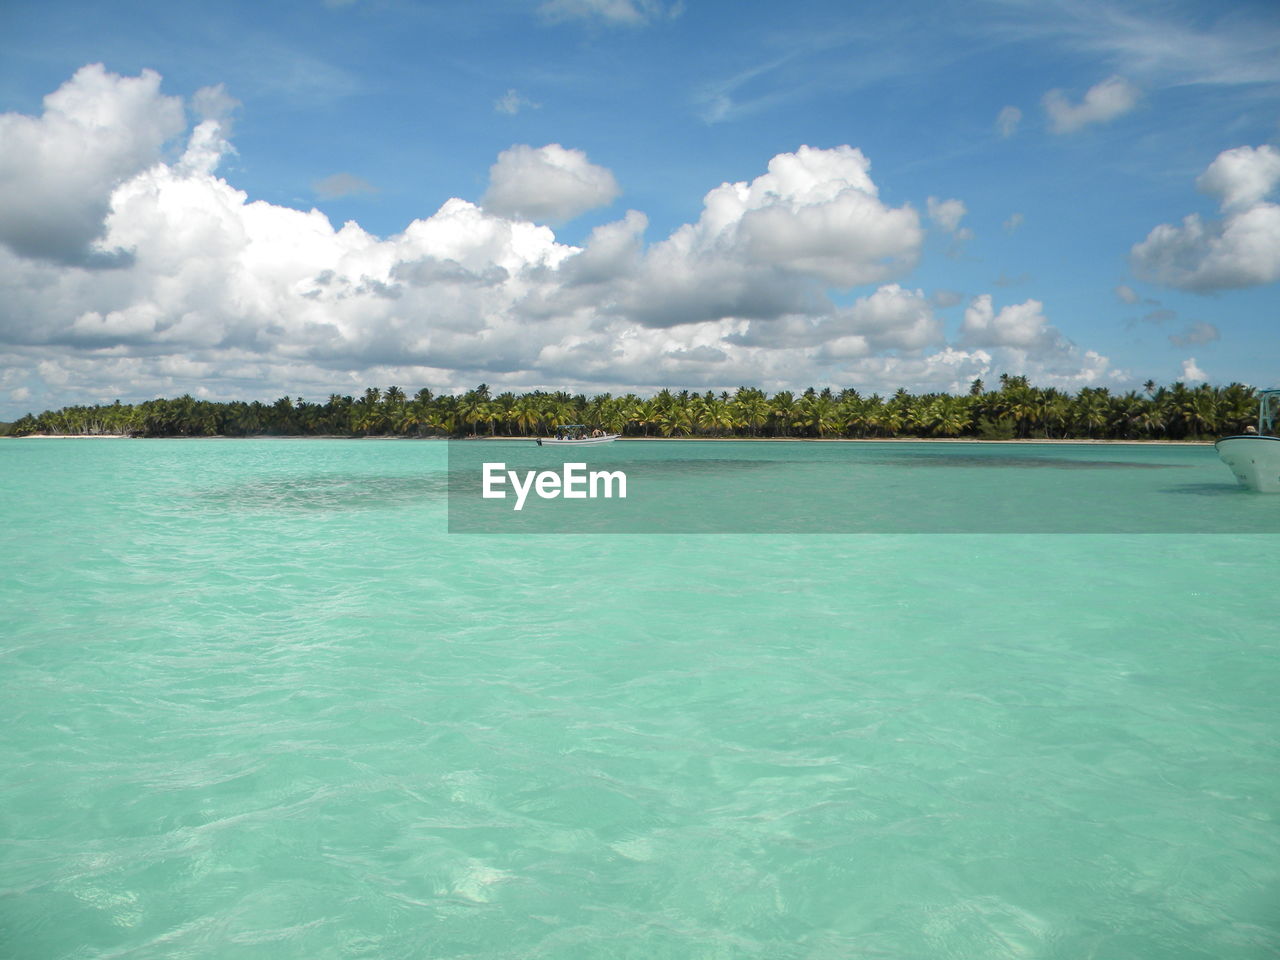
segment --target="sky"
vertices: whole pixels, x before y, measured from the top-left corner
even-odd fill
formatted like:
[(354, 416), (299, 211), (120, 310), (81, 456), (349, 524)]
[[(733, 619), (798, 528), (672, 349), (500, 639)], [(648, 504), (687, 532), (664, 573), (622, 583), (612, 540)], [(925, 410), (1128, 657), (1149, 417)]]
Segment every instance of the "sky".
[(1145, 380), (1280, 385), (1280, 14), (1273, 2), (898, 2), (718, 0), (297, 0), (168, 4), (5, 1), (0, 7), (0, 421), (63, 405), (170, 396), (271, 400), (284, 394), (316, 401), (374, 386), (611, 392), (755, 387), (966, 392), (972, 379), (1022, 373), (1044, 387), (1140, 389)]

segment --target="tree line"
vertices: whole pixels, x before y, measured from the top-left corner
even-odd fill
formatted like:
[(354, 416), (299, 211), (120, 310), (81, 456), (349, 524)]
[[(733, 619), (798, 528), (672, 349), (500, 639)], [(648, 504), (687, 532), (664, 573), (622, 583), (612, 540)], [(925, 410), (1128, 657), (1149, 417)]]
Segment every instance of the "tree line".
[(273, 403), (199, 400), (188, 395), (129, 404), (74, 406), (25, 416), (4, 428), (12, 436), (42, 433), (155, 437), (348, 436), (458, 437), (472, 435), (536, 436), (548, 434), (557, 424), (578, 423), (636, 437), (844, 438), (1103, 439), (1156, 440), (1206, 439), (1239, 432), (1256, 417), (1255, 389), (1235, 382), (1225, 387), (1145, 384), (1142, 390), (1114, 394), (1104, 387), (1084, 387), (1074, 394), (1030, 384), (1026, 377), (1005, 374), (995, 390), (975, 379), (966, 395), (898, 391), (890, 396), (864, 395), (855, 389), (764, 392), (744, 385), (733, 392), (661, 391), (653, 396), (599, 394), (591, 397), (564, 392), (494, 393), (484, 383), (462, 395), (435, 394), (427, 387), (410, 396), (398, 387), (368, 388), (360, 398), (335, 394), (322, 403), (284, 396)]

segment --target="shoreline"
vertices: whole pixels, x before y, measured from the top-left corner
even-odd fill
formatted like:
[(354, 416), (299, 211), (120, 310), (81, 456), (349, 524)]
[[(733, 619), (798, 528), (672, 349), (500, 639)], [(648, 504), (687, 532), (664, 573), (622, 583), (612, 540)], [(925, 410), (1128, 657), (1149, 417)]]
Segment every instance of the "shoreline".
[[(762, 438), (740, 437), (624, 437), (621, 441), (729, 442), (800, 443), (970, 443), (993, 444), (1100, 444), (1145, 445), (1151, 444), (1189, 446), (1212, 445), (1213, 441), (1078, 439), (1072, 438), (991, 440), (987, 439), (946, 437), (930, 438), (906, 437), (882, 438), (796, 438), (778, 437)], [(516, 437), (480, 438), (483, 439), (533, 439)]]
[[(620, 437), (618, 442), (704, 442), (795, 443), (937, 443), (1075, 445), (1134, 445), (1211, 446), (1215, 440), (1136, 440), (1057, 438), (1035, 438), (999, 440), (949, 437), (927, 438), (912, 437), (866, 438), (743, 437)], [(351, 437), (335, 435), (227, 437), (222, 435), (203, 437), (130, 437), (118, 434), (29, 434), (21, 437), (4, 436), (0, 439), (13, 440), (110, 440), (143, 439), (224, 440), (228, 439), (305, 440), (334, 439), (350, 440), (517, 441), (531, 442), (536, 438), (516, 435), (474, 436), (460, 438), (391, 436)]]

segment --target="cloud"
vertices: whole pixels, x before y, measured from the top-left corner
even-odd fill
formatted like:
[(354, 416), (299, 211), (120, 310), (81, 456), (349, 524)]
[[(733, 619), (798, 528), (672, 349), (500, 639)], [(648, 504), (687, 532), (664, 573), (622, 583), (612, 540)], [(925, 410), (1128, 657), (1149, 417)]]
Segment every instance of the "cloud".
[(507, 90), (505, 94), (494, 102), (494, 108), (495, 112), (513, 116), (517, 114), (524, 108), (539, 109), (541, 105), (520, 94), (516, 89), (512, 88)]
[[(911, 270), (919, 255), (924, 237), (917, 212), (909, 206), (894, 208), (883, 204), (869, 175), (870, 163), (860, 151), (846, 145), (827, 150), (803, 146), (794, 153), (777, 154), (769, 163), (766, 173), (749, 182), (725, 183), (707, 193), (698, 222), (683, 225), (628, 264), (628, 272), (613, 277), (608, 291), (590, 293), (598, 308), (654, 328), (727, 319), (759, 319), (799, 313), (824, 313), (828, 308), (825, 291), (829, 287), (848, 288), (884, 282)], [(562, 292), (556, 307), (563, 309), (567, 298)], [(590, 256), (597, 241), (594, 237), (586, 252)]]
[(1263, 204), (1251, 210), (1220, 222), (1205, 222), (1195, 213), (1183, 219), (1181, 226), (1161, 225), (1153, 229), (1146, 239), (1132, 248), (1131, 257), (1135, 271), (1152, 282), (1200, 293), (1268, 284), (1280, 279), (1280, 206)]
[(1220, 85), (1262, 84), (1280, 82), (1280, 60), (1274, 54), (1280, 43), (1280, 26), (1266, 5), (1259, 5), (1253, 15), (1244, 7), (1197, 8), (1183, 5), (1124, 5), (1057, 0), (1049, 3), (1003, 5), (1011, 20), (1001, 34), (1005, 40), (1020, 41), (1043, 39), (1092, 55), (1101, 55), (1127, 73), (1163, 85), (1205, 84)]
[(1092, 350), (1081, 351), (1047, 321), (1042, 302), (1032, 299), (995, 310), (991, 296), (984, 294), (972, 299), (964, 314), (958, 343), (951, 349), (958, 354), (985, 358), (985, 364), (969, 364), (972, 376), (986, 378), (995, 373), (1015, 371), (1028, 377), (1037, 384), (1071, 390), (1090, 385), (1125, 380), (1126, 371), (1112, 369), (1108, 358)]
[(375, 193), (376, 189), (372, 184), (360, 177), (346, 172), (339, 172), (316, 181), (312, 182), (312, 189), (319, 198), (323, 200), (334, 199), (354, 195)]
[(122, 77), (107, 71), (100, 63), (83, 67), (56, 91), (44, 98), (44, 113), (38, 118), (11, 113), (0, 116), (0, 242), (21, 256), (65, 263), (89, 264), (119, 262), (111, 257), (111, 248), (98, 243), (112, 192), (119, 184), (157, 162), (166, 143), (185, 130), (181, 99), (160, 94), (160, 75), (147, 69), (137, 77)]
[(1002, 225), (1005, 232), (1011, 235), (1017, 231), (1025, 221), (1024, 215), (1019, 212), (1015, 212), (1009, 218), (1004, 221)]
[(1049, 117), (1051, 130), (1058, 134), (1073, 133), (1090, 124), (1109, 122), (1133, 109), (1139, 100), (1139, 89), (1120, 76), (1112, 76), (1089, 89), (1079, 105), (1072, 105), (1062, 91), (1055, 89), (1045, 94), (1042, 103)]
[(827, 150), (803, 146), (794, 153), (777, 154), (769, 163), (767, 173), (748, 183), (723, 184), (706, 195), (701, 220), (685, 232), (677, 231), (670, 240), (677, 247), (686, 246), (704, 257), (717, 252), (732, 252), (749, 264), (774, 267), (846, 287), (877, 282), (907, 270), (915, 264), (922, 240), (918, 214), (909, 206), (893, 208), (883, 204), (869, 175), (870, 163), (860, 150), (846, 146)]
[(603, 224), (593, 229), (584, 248), (566, 262), (561, 272), (568, 286), (577, 287), (604, 284), (635, 274), (642, 261), (643, 248), (642, 241), (648, 221), (644, 214), (630, 209), (622, 220)]
[(996, 128), (1002, 138), (1008, 139), (1014, 135), (1022, 119), (1023, 114), (1019, 108), (1010, 105), (1002, 108), (999, 113), (996, 120)]
[[(557, 22), (575, 19), (598, 20), (612, 25), (639, 26), (666, 14), (668, 10), (656, 0), (546, 0), (538, 9), (542, 16), (552, 22)], [(671, 16), (678, 15), (679, 5), (673, 5), (670, 9)]]
[(790, 315), (779, 318), (755, 319), (743, 325), (741, 331), (725, 337), (726, 342), (747, 346), (773, 348), (818, 347), (817, 356), (825, 360), (861, 357), (892, 350), (913, 353), (944, 343), (943, 325), (933, 312), (933, 304), (923, 291), (906, 289), (896, 284), (889, 284), (843, 308), (835, 309), (824, 315)]
[(1182, 335), (1170, 335), (1169, 339), (1172, 345), (1179, 347), (1204, 344), (1220, 340), (1220, 334), (1218, 329), (1215, 325), (1205, 322), (1195, 322), (1189, 326)]
[(230, 141), (233, 129), (232, 114), (242, 104), (229, 95), (222, 84), (199, 89), (192, 98), (192, 108), (200, 119), (198, 124), (190, 136), (180, 164), (183, 169), (211, 173), (217, 168), (223, 156), (236, 153)]
[(964, 255), (966, 244), (974, 238), (972, 229), (960, 227), (960, 222), (967, 212), (964, 202), (956, 199), (941, 201), (931, 195), (927, 200), (927, 214), (937, 228), (950, 235), (951, 241), (946, 251), (946, 256), (953, 259), (959, 259)]
[(1256, 206), (1272, 192), (1280, 181), (1280, 150), (1270, 144), (1255, 148), (1243, 146), (1223, 151), (1196, 181), (1197, 187), (1200, 191), (1218, 198), (1224, 213), (1244, 211)]
[(1141, 299), (1137, 293), (1130, 287), (1122, 284), (1115, 287), (1114, 292), (1119, 302), (1127, 304), (1135, 304)]
[(197, 90), (192, 99), (192, 109), (202, 121), (214, 120), (220, 123), (220, 130), (224, 137), (228, 138), (232, 135), (231, 116), (242, 104), (227, 92), (224, 85), (220, 83)]
[(1280, 279), (1280, 206), (1265, 200), (1280, 181), (1280, 151), (1268, 144), (1257, 148), (1241, 146), (1221, 153), (1196, 182), (1201, 191), (1219, 197), (1222, 220), (1205, 221), (1197, 214), (1187, 215), (1179, 226), (1161, 224), (1131, 250), (1130, 259), (1136, 273), (1143, 278), (1167, 286), (1201, 293), (1268, 284)]
[(943, 231), (954, 234), (959, 228), (960, 222), (967, 212), (967, 208), (962, 201), (955, 199), (940, 201), (931, 195), (927, 200), (927, 210), (929, 218)]
[(591, 163), (584, 152), (553, 143), (540, 148), (518, 145), (502, 152), (490, 170), (490, 184), (481, 202), (485, 209), (501, 216), (529, 219), (541, 222), (558, 222), (570, 220), (589, 210), (610, 204), (621, 192), (611, 170)]
[(1182, 371), (1181, 380), (1188, 382), (1207, 382), (1208, 378), (1207, 374), (1198, 366), (1196, 359), (1193, 357), (1182, 361)]
[(991, 296), (984, 294), (973, 299), (965, 312), (961, 330), (961, 344), (966, 347), (1011, 347), (1037, 356), (1062, 352), (1066, 343), (1060, 332), (1050, 325), (1043, 313), (1043, 303), (1030, 299), (1020, 304), (1006, 306), (997, 313), (994, 309)]
[[(957, 297), (898, 284), (919, 258), (925, 235), (916, 209), (885, 204), (862, 152), (850, 146), (779, 153), (756, 178), (710, 188), (697, 218), (650, 242), (646, 215), (636, 210), (596, 227), (578, 247), (487, 194), (483, 205), (456, 197), (391, 237), (374, 236), (352, 221), (336, 228), (323, 213), (256, 201), (218, 175), (219, 162), (229, 151), (230, 98), (213, 88), (198, 98), (194, 127), (184, 128), (181, 101), (160, 96), (157, 77), (117, 78), (90, 72), (88, 84), (75, 80), (81, 114), (119, 125), (93, 134), (104, 143), (130, 143), (122, 173), (98, 177), (97, 219), (83, 214), (77, 242), (123, 253), (116, 269), (88, 271), (55, 258), (27, 255), (27, 233), (15, 228), (0, 246), (0, 397), (37, 407), (190, 393), (222, 399), (357, 392), (369, 383), (421, 383), (448, 390), (484, 381), (506, 388), (649, 390), (668, 385), (722, 389), (749, 382), (773, 390), (819, 382), (874, 388), (962, 389), (973, 377), (1015, 368), (1047, 383), (1083, 383), (1113, 376), (1104, 357), (1077, 352), (1050, 327), (1035, 300), (994, 311), (988, 296), (971, 304), (960, 343), (949, 344), (936, 307)], [(513, 205), (552, 196), (557, 213), (617, 196), (612, 177), (580, 152), (554, 146), (505, 151), (490, 191), (504, 189)], [(6, 116), (4, 123), (24, 128), (30, 153), (40, 155), (69, 141), (58, 121)], [(32, 191), (56, 198), (81, 182), (79, 169), (57, 164), (27, 172)], [(59, 208), (33, 212), (36, 234), (59, 222)], [(146, 93), (135, 110), (117, 110), (122, 90)], [(836, 303), (831, 289), (858, 290), (852, 301)]]
[(890, 390), (907, 383), (920, 392), (930, 391), (958, 393), (966, 391), (973, 379), (991, 380), (999, 374), (1017, 370), (1037, 385), (1071, 391), (1087, 386), (1122, 382), (1129, 376), (1126, 371), (1113, 369), (1108, 358), (1091, 349), (1081, 354), (1071, 348), (1055, 359), (1036, 359), (1019, 350), (1006, 348), (967, 350), (949, 346), (935, 352), (914, 356), (873, 356), (847, 362), (839, 370), (839, 384), (852, 386), (865, 392)]
[(944, 341), (943, 324), (934, 315), (931, 303), (921, 290), (909, 290), (892, 283), (880, 288), (870, 296), (858, 299), (851, 307), (836, 312), (828, 323), (841, 335), (826, 340), (822, 355), (840, 358), (852, 343), (865, 344), (866, 351), (849, 354), (860, 357), (864, 352), (881, 353), (890, 349), (914, 354), (928, 347), (942, 346)]
[(807, 86), (803, 83), (797, 86), (783, 81), (774, 80), (768, 84), (768, 92), (749, 96), (744, 99), (735, 99), (737, 92), (749, 85), (758, 87), (762, 78), (772, 76), (805, 54), (807, 47), (801, 46), (759, 64), (754, 65), (722, 80), (709, 84), (695, 95), (701, 107), (700, 114), (704, 122), (711, 124), (740, 119), (779, 105), (804, 94)]
[(995, 287), (1006, 288), (1018, 286), (1026, 284), (1031, 278), (1026, 272), (1011, 276), (1002, 270), (996, 279), (992, 282)]

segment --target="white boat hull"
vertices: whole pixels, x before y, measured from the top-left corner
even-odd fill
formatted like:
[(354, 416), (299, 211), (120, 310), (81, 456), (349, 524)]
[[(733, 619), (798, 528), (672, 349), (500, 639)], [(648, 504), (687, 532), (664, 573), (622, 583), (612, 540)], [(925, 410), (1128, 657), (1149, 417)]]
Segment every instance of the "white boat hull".
[(621, 435), (608, 435), (600, 437), (593, 437), (578, 439), (539, 438), (536, 442), (540, 445), (551, 446), (576, 446), (602, 444), (612, 442), (617, 439)]
[(1230, 468), (1240, 484), (1252, 490), (1268, 493), (1280, 493), (1280, 438), (1265, 436), (1244, 435), (1224, 438), (1215, 444), (1220, 457)]

